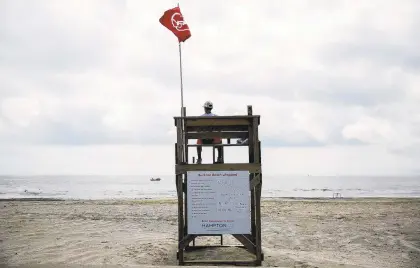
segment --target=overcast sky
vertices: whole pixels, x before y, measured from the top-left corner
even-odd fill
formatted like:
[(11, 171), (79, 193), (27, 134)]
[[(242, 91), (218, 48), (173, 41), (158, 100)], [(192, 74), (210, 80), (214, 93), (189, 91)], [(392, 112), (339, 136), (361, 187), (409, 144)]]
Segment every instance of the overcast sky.
[[(262, 142), (263, 171), (266, 175), (285, 174), (351, 174), (420, 174), (420, 16), (420, 0), (316, 0), (265, 1), (224, 0), (212, 1), (180, 0), (180, 7), (193, 35), (182, 46), (185, 105), (189, 115), (201, 115), (203, 102), (213, 100), (215, 113), (221, 115), (246, 114), (246, 105), (253, 105), (254, 113), (261, 115), (260, 137)], [(173, 120), (180, 112), (178, 45), (176, 37), (158, 22), (165, 10), (176, 6), (177, 1), (81, 0), (62, 1), (26, 0), (0, 0), (0, 174), (172, 174), (174, 170), (174, 155), (175, 129)], [(241, 162), (246, 160), (246, 150), (230, 148), (226, 152), (226, 162)], [(204, 162), (210, 161), (210, 149), (205, 149)]]

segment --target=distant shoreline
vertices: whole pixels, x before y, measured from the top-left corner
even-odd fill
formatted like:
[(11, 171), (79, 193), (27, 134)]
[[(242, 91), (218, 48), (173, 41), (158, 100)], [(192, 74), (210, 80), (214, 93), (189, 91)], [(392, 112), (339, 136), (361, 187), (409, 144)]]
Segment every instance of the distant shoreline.
[[(147, 202), (171, 203), (175, 202), (178, 198), (174, 197), (172, 198), (141, 198), (133, 199), (135, 198), (115, 199), (70, 199), (58, 198), (0, 198), (0, 202), (138, 202), (143, 203), (141, 202), (149, 203)], [(263, 202), (278, 201), (381, 201), (379, 200), (388, 201), (393, 201), (391, 200), (401, 201), (420, 200), (420, 197), (349, 197), (345, 198), (319, 197), (263, 197), (262, 200)]]

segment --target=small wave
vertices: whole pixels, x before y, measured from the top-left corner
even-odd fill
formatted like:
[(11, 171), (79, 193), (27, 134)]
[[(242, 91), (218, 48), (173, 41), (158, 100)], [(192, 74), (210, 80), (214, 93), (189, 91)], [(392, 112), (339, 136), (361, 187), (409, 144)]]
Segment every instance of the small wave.
[(55, 191), (47, 192), (40, 189), (21, 188), (19, 189), (10, 191), (3, 193), (2, 191), (2, 194), (17, 196), (32, 196), (43, 197), (62, 196), (66, 196), (68, 193), (68, 191)]
[(339, 188), (339, 189), (321, 188), (314, 188), (308, 189), (296, 188), (292, 190), (295, 191), (302, 191), (306, 192), (311, 191), (320, 191), (324, 192), (335, 191), (363, 191), (362, 189), (358, 188), (351, 188), (345, 189)]
[(293, 189), (293, 191), (324, 191), (322, 192), (329, 191), (334, 191), (333, 189), (325, 188), (313, 188), (311, 189)]
[(24, 192), (20, 194), (25, 195), (34, 195), (36, 196), (42, 194), (42, 192), (38, 191), (34, 191), (24, 190)]

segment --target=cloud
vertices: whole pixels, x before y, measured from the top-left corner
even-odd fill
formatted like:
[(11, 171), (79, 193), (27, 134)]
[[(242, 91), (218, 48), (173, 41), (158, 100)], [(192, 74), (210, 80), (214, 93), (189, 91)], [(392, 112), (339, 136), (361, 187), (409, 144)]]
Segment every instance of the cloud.
[[(220, 0), (206, 3), (198, 1), (180, 1), (181, 8), (193, 35), (182, 47), (185, 106), (189, 115), (202, 113), (201, 103), (212, 99), (217, 114), (246, 114), (246, 105), (253, 105), (254, 113), (261, 115), (260, 138), (271, 155), (279, 148), (292, 152), (297, 149), (303, 156), (305, 150), (329, 156), (332, 148), (370, 154), (388, 159), (388, 153), (398, 158), (398, 167), (413, 170), (411, 160), (420, 158), (420, 56), (418, 48), (420, 44), (419, 26), (420, 4), (413, 0), (401, 2), (387, 1), (270, 1), (259, 3)], [(25, 148), (61, 147), (57, 152), (65, 158), (65, 149), (84, 148), (88, 154), (94, 154), (97, 146), (115, 146), (123, 148), (134, 146), (140, 150), (145, 146), (172, 146), (175, 141), (175, 129), (172, 117), (180, 114), (178, 45), (174, 36), (158, 23), (163, 11), (175, 5), (173, 1), (142, 2), (129, 0), (73, 1), (65, 4), (54, 1), (0, 1), (0, 147), (14, 155), (25, 154)], [(320, 163), (322, 169), (331, 170), (330, 165)], [(345, 164), (336, 164), (345, 170)], [(289, 164), (297, 169), (299, 165)]]
[(34, 71), (39, 72), (43, 71), (53, 73), (64, 71), (82, 72), (86, 70), (106, 64), (109, 58), (109, 49), (113, 46), (112, 34), (118, 26), (118, 11), (110, 10), (116, 7), (110, 3), (102, 5), (97, 1), (91, 1), (87, 4), (77, 0), (64, 5), (55, 1), (28, 2), (24, 4), (18, 1), (2, 1), (1, 15), (2, 19), (2, 26), (0, 30), (2, 45), (2, 62), (9, 69), (17, 69), (28, 72)]

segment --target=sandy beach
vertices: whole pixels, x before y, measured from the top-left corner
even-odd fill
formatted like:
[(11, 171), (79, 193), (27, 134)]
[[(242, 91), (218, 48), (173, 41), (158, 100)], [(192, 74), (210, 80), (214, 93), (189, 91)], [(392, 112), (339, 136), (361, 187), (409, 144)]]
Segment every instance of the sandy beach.
[[(176, 265), (177, 223), (177, 211), (175, 200), (145, 201), (130, 200), (124, 201), (18, 201), (2, 200), (0, 204), (0, 265), (5, 266), (38, 267), (77, 267), (81, 265), (99, 266), (106, 265), (138, 266), (143, 265)], [(289, 267), (360, 267), (397, 268), (402, 267), (413, 268), (420, 267), (420, 199), (377, 199), (324, 200), (317, 199), (309, 200), (284, 199), (280, 200), (265, 200), (262, 205), (262, 240), (265, 259), (262, 266)], [(241, 248), (224, 252), (212, 250), (198, 252), (188, 258), (233, 258), (246, 254)], [(218, 243), (218, 238), (199, 238), (196, 244)], [(224, 244), (238, 244), (229, 236), (224, 236)]]

